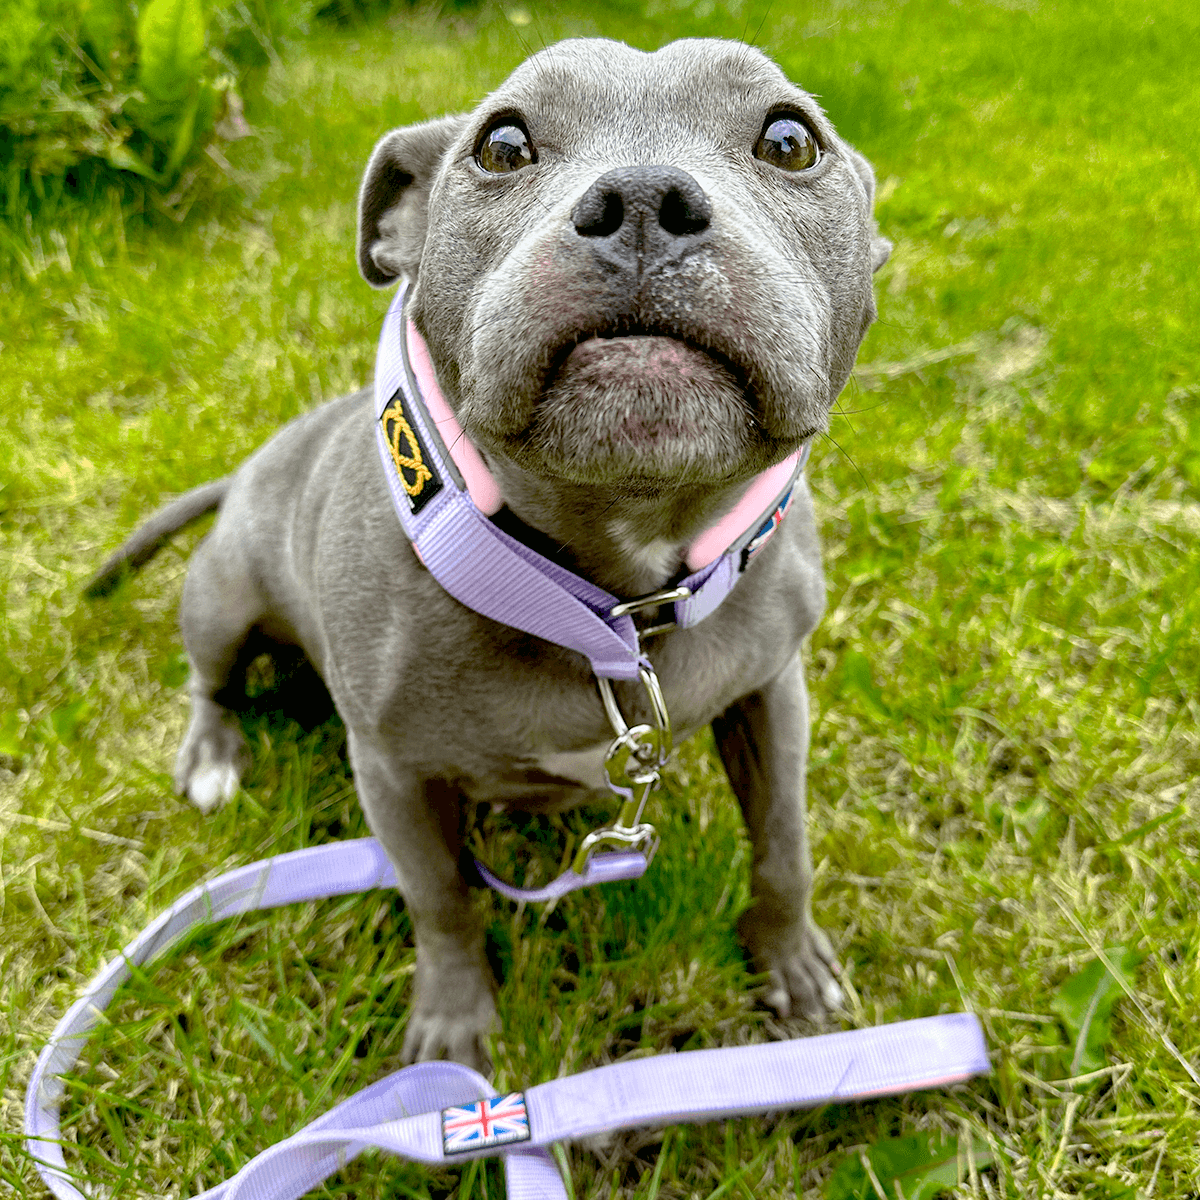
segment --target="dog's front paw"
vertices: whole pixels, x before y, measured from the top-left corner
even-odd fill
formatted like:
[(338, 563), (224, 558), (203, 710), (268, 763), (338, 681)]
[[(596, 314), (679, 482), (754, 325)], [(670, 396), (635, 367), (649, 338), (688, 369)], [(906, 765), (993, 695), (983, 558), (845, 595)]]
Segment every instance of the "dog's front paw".
[(842, 1008), (845, 999), (835, 977), (841, 970), (828, 937), (808, 916), (785, 929), (767, 925), (756, 918), (755, 909), (750, 909), (739, 922), (739, 931), (759, 970), (769, 974), (770, 980), (763, 999), (782, 1018), (799, 1015), (815, 1022)]
[(401, 1056), (405, 1063), (443, 1059), (455, 1060), (489, 1077), (493, 1066), (485, 1043), (498, 1024), (493, 992), (484, 984), (463, 987), (460, 980), (454, 987), (420, 987), (413, 1010), (409, 1018)]

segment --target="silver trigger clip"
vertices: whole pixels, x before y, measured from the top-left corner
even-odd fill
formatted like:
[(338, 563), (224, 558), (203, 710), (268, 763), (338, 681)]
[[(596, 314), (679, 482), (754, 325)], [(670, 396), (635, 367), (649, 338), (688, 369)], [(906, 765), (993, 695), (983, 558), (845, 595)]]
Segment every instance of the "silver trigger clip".
[(654, 826), (641, 820), (648, 799), (660, 782), (660, 771), (672, 752), (672, 736), (669, 717), (657, 676), (650, 666), (639, 668), (639, 675), (649, 700), (653, 724), (628, 725), (621, 713), (610, 679), (597, 678), (601, 699), (615, 735), (604, 758), (608, 786), (621, 800), (621, 810), (612, 825), (594, 830), (583, 839), (573, 864), (574, 870), (582, 874), (593, 853), (602, 846), (618, 850), (642, 850), (651, 860), (659, 842)]

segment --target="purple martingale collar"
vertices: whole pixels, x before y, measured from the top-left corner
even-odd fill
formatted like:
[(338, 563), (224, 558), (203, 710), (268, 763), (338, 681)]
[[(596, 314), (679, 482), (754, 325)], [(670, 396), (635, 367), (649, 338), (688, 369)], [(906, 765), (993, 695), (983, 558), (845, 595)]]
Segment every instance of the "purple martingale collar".
[(757, 477), (733, 511), (697, 538), (685, 556), (690, 573), (681, 583), (651, 597), (625, 602), (542, 556), (503, 531), (488, 518), (504, 504), (497, 486), (478, 452), (465, 435), (440, 390), (424, 341), (403, 311), (407, 287), (401, 287), (388, 310), (380, 338), (374, 381), (377, 443), (398, 517), (419, 558), (449, 594), (466, 606), (490, 618), (585, 655), (598, 679), (636, 680), (647, 665), (630, 612), (673, 600), (675, 626), (692, 627), (712, 613), (733, 589), (746, 566), (780, 524), (808, 455), (808, 444)]
[[(715, 611), (784, 519), (809, 452), (808, 444), (754, 479), (733, 510), (694, 539), (684, 558), (690, 574), (673, 587), (625, 602), (541, 555), (503, 531), (489, 519), (504, 505), (498, 486), (476, 448), (466, 436), (440, 390), (426, 345), (404, 310), (407, 287), (401, 287), (389, 308), (380, 337), (374, 383), (377, 446), (397, 515), (419, 559), (451, 596), (480, 614), (584, 655), (591, 664), (615, 737), (606, 759), (607, 783), (622, 802), (618, 821), (585, 837), (572, 867), (541, 889), (513, 888), (476, 860), (481, 880), (511, 900), (548, 901), (593, 883), (641, 877), (658, 845), (654, 827), (642, 821), (642, 812), (671, 750), (670, 723), (653, 668), (641, 648), (632, 613), (671, 604), (673, 619), (654, 628), (691, 627)], [(640, 679), (646, 690), (656, 725), (627, 726), (616, 704), (611, 681)]]

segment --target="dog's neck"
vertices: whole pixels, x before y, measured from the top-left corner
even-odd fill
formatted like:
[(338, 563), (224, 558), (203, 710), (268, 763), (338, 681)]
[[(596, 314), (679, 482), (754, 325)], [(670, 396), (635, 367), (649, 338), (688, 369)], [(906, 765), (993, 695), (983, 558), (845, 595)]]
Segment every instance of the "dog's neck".
[(487, 455), (487, 464), (498, 484), (506, 506), (491, 518), (496, 524), (543, 555), (615, 595), (630, 598), (658, 590), (683, 573), (685, 552), (696, 536), (734, 506), (747, 485), (718, 488), (689, 487), (658, 495), (630, 496), (615, 489), (541, 480), (508, 460)]

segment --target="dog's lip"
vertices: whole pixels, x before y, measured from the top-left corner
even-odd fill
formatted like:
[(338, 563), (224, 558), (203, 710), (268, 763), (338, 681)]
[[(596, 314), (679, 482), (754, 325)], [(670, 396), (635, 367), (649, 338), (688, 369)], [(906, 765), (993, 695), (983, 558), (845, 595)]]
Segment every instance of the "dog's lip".
[(707, 359), (731, 376), (739, 391), (749, 393), (748, 371), (713, 346), (699, 342), (692, 338), (683, 336), (674, 330), (635, 323), (630, 323), (584, 332), (567, 341), (551, 356), (542, 382), (541, 393), (545, 394), (576, 350), (595, 341), (608, 342), (643, 340), (648, 341), (657, 340), (673, 343)]

